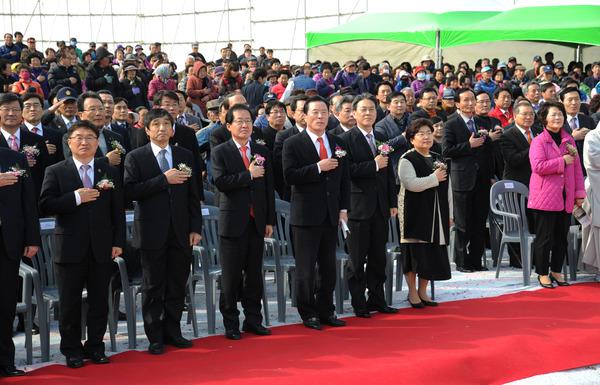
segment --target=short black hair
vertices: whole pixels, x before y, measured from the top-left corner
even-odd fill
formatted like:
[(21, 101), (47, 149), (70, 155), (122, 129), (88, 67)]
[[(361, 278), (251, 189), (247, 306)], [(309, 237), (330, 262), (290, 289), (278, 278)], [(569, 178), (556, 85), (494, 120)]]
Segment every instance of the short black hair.
[(250, 109), (247, 105), (243, 104), (236, 104), (229, 109), (226, 115), (225, 122), (229, 124), (233, 123), (234, 117), (234, 112), (239, 111), (247, 111), (252, 118), (252, 113)]
[(187, 99), (187, 95), (185, 91), (177, 89), (177, 90), (174, 91), (176, 94), (181, 95), (185, 98), (183, 99)]
[(307, 113), (311, 103), (321, 102), (325, 104), (329, 112), (329, 104), (327, 100), (322, 97), (318, 95), (316, 95), (307, 98), (304, 106), (303, 111), (306, 115)]
[(512, 93), (509, 89), (505, 88), (498, 87), (495, 91), (494, 90), (493, 97), (494, 99), (498, 99), (500, 94), (500, 93), (504, 92), (508, 92), (512, 99), (513, 96)]
[(0, 93), (0, 106), (11, 103), (16, 101), (18, 102), (21, 109), (23, 109), (23, 101), (19, 95), (12, 93)]
[(363, 70), (369, 70), (371, 67), (369, 63), (365, 61), (362, 61), (358, 66), (358, 70), (362, 71)]
[(120, 97), (115, 97), (114, 99), (114, 103), (115, 105), (122, 102), (126, 102), (125, 103), (128, 107), (128, 100), (126, 98)]
[(153, 108), (148, 111), (144, 118), (144, 128), (148, 128), (151, 122), (156, 119), (161, 118), (167, 118), (170, 122), (172, 125), (174, 122), (173, 118), (171, 115), (168, 111), (162, 108)]
[(409, 142), (414, 138), (418, 131), (421, 127), (426, 126), (430, 129), (433, 134), (434, 130), (434, 129), (432, 121), (428, 119), (424, 118), (419, 118), (414, 120), (413, 120), (406, 130), (405, 133), (406, 140)]
[(113, 99), (114, 100), (114, 97), (111, 91), (110, 91), (106, 89), (100, 89), (102, 90), (98, 90), (97, 93), (99, 95), (110, 95)]
[(178, 97), (176, 92), (169, 90), (162, 90), (164, 91), (160, 91), (154, 96), (153, 101), (155, 105), (159, 106), (161, 105), (164, 98), (172, 99), (178, 103), (179, 103), (179, 97)]
[(438, 91), (433, 87), (425, 87), (421, 92), (421, 99), (425, 93), (436, 93), (434, 94), (438, 95)]
[(99, 129), (96, 127), (90, 122), (86, 120), (81, 120), (73, 123), (70, 128), (67, 129), (67, 137), (69, 138), (76, 130), (81, 129), (85, 129), (89, 130), (93, 132), (96, 138), (98, 138), (99, 134)]
[(379, 90), (380, 87), (385, 86), (389, 86), (392, 91), (393, 91), (394, 88), (392, 83), (388, 81), (382, 81), (378, 83), (377, 83), (375, 87), (375, 94), (378, 94)]
[(352, 111), (356, 111), (359, 102), (360, 102), (364, 100), (368, 100), (370, 101), (374, 104), (375, 108), (378, 104), (377, 100), (372, 94), (368, 93), (363, 93), (358, 95), (354, 98), (354, 99), (352, 103)]
[(563, 115), (564, 120), (566, 121), (567, 117), (566, 111), (564, 105), (561, 103), (554, 101), (547, 101), (543, 103), (538, 112), (538, 115), (540, 119), (543, 126), (546, 126), (547, 122), (547, 117), (549, 113), (549, 109), (553, 107), (559, 109)]
[(561, 91), (559, 96), (561, 101), (565, 101), (564, 100), (566, 94), (574, 92), (578, 94), (579, 97), (579, 91), (577, 88), (573, 87), (567, 87)]
[(551, 88), (555, 88), (554, 84), (551, 82), (545, 82), (540, 85), (540, 92), (543, 93), (547, 91), (547, 90)]
[(455, 91), (455, 102), (460, 102), (460, 97), (463, 93), (470, 92), (475, 96), (475, 92), (472, 89), (465, 87), (461, 88), (459, 88), (459, 89)]
[(296, 95), (290, 98), (291, 99), (290, 103), (290, 107), (293, 112), (295, 112), (297, 108), (297, 102), (300, 101), (305, 101), (309, 98), (304, 94), (299, 94), (301, 95)]
[(89, 98), (93, 98), (99, 100), (102, 104), (103, 102), (98, 93), (91, 91), (87, 91), (83, 93), (77, 98), (77, 105), (79, 113), (84, 111), (84, 104), (85, 100)]
[(253, 73), (252, 78), (257, 81), (260, 78), (267, 78), (268, 73), (267, 73), (266, 69), (262, 68), (257, 68)]
[(31, 99), (37, 99), (43, 107), (44, 103), (44, 101), (43, 97), (38, 94), (34, 92), (27, 92), (21, 96), (23, 103)]
[(284, 103), (279, 101), (280, 100), (271, 100), (266, 104), (265, 111), (266, 115), (270, 114), (271, 110), (276, 107), (278, 107), (282, 108), (284, 112), (286, 111), (286, 107)]
[(406, 97), (402, 92), (398, 91), (395, 91), (388, 95), (386, 102), (388, 103), (392, 103), (391, 102), (394, 98), (401, 97), (406, 101)]

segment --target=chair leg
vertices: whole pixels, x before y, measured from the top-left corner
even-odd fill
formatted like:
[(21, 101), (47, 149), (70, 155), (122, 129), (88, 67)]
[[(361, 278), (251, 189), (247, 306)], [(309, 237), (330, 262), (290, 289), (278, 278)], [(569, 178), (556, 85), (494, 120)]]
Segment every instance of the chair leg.
[(527, 244), (522, 244), (520, 245), (522, 257), (521, 258), (522, 267), (523, 275), (523, 286), (530, 286), (531, 265), (532, 257), (532, 241), (527, 239)]
[(263, 310), (264, 316), (263, 316), (265, 323), (266, 326), (270, 326), (269, 311), (267, 292), (266, 281), (266, 272), (267, 271), (263, 270), (263, 296), (262, 294)]
[(435, 300), (435, 285), (433, 280), (430, 281), (431, 292), (431, 296), (432, 300)]
[(195, 304), (195, 285), (190, 275), (188, 286), (188, 294), (189, 298), (188, 311), (188, 322), (192, 322), (193, 333), (196, 338), (199, 336), (198, 331), (198, 327), (196, 311)]
[(136, 296), (136, 287), (130, 287), (129, 290), (123, 292), (125, 305), (127, 325), (128, 345), (128, 349), (135, 349), (136, 345), (136, 332), (137, 334), (136, 316), (135, 312), (136, 312), (135, 300)]
[(43, 300), (43, 302), (38, 304), (38, 322), (40, 330), (40, 341), (42, 357), (42, 362), (49, 362), (49, 320), (49, 303), (47, 300)]
[(31, 305), (29, 305), (26, 312), (24, 316), (25, 320), (25, 332), (26, 338), (25, 342), (26, 352), (26, 361), (28, 365), (32, 364), (32, 349), (33, 351), (32, 342), (32, 330), (33, 322), (32, 309)]
[(388, 306), (391, 306), (393, 299), (393, 283), (394, 279), (393, 274), (394, 260), (392, 256), (387, 252), (386, 274), (385, 289), (385, 296)]
[(276, 268), (275, 273), (276, 285), (277, 295), (278, 317), (278, 322), (285, 322), (286, 304), (286, 282), (287, 284), (286, 273), (280, 268)]
[(216, 334), (216, 311), (215, 307), (216, 287), (216, 278), (211, 277), (208, 282), (205, 282), (206, 300), (207, 314), (207, 318), (208, 334)]
[[(115, 314), (118, 314), (118, 306), (115, 298), (119, 295), (118, 291), (113, 293), (112, 285), (109, 286), (109, 299), (108, 304), (109, 308), (108, 313), (108, 326), (110, 339), (111, 349), (112, 353), (117, 351), (116, 344), (116, 335), (117, 329), (118, 315), (115, 318)], [(115, 313), (115, 306), (117, 310)]]
[(502, 242), (501, 240), (500, 245), (498, 252), (497, 258), (496, 275), (496, 279), (500, 278), (499, 277), (500, 270), (504, 252), (505, 246), (506, 248), (506, 244), (503, 240)]

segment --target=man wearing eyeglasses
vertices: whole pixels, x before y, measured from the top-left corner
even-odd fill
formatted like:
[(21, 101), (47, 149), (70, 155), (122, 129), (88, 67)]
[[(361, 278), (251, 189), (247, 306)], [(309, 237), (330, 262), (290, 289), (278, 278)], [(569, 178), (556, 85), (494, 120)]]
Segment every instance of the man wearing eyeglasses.
[[(99, 131), (95, 124), (87, 120), (72, 124), (66, 134), (71, 157), (47, 168), (40, 198), (40, 209), (44, 216), (56, 216), (55, 240), (52, 252), (55, 274), (59, 295), (59, 329), (61, 337), (60, 350), (65, 357), (67, 366), (71, 368), (81, 368), (84, 364), (84, 357), (96, 364), (107, 364), (109, 360), (104, 353), (103, 337), (106, 331), (108, 316), (108, 288), (113, 269), (112, 260), (122, 254), (125, 238), (124, 196), (121, 181), (121, 173), (117, 168), (110, 165), (106, 158), (95, 158), (99, 144)], [(87, 293), (87, 341), (82, 346), (81, 337), (82, 292), (85, 286)], [(87, 102), (97, 99), (89, 98)]]
[(49, 155), (47, 166), (54, 164), (64, 159), (62, 143), (62, 134), (47, 125), (42, 123), (43, 107), (43, 98), (35, 93), (27, 93), (22, 96), (23, 102), (23, 110), (22, 114), (23, 122), (20, 129), (24, 129), (43, 138)]

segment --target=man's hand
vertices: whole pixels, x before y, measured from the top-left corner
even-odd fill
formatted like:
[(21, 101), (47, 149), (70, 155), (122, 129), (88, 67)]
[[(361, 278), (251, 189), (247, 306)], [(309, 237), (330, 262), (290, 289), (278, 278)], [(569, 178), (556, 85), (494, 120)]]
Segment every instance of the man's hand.
[(447, 170), (441, 168), (437, 168), (434, 172), (435, 175), (439, 183), (447, 180)]
[(380, 170), (388, 166), (389, 159), (387, 156), (381, 155), (377, 155), (374, 160), (377, 164), (379, 170)]
[(469, 139), (469, 143), (471, 148), (477, 148), (483, 145), (485, 141), (485, 138), (483, 137), (475, 137), (475, 135), (476, 134), (472, 133)]
[(75, 85), (77, 83), (77, 79), (74, 77), (69, 77), (69, 79), (72, 85)]
[(48, 142), (50, 141), (46, 141), (46, 146), (49, 154), (51, 155), (55, 154), (57, 149), (55, 145), (50, 143)]
[(24, 254), (23, 255), (27, 258), (31, 258), (36, 255), (39, 249), (39, 247), (37, 246), (26, 246), (24, 250)]
[(579, 198), (575, 200), (575, 206), (577, 207), (581, 207), (584, 202), (584, 199), (583, 198)]
[(198, 123), (192, 123), (194, 124), (190, 124), (187, 126), (191, 128), (195, 131), (201, 130), (200, 129), (200, 125), (199, 127)]
[(18, 176), (17, 176), (10, 172), (5, 172), (7, 173), (0, 173), (0, 187), (9, 186), (15, 184), (18, 180)]
[(264, 234), (266, 238), (270, 238), (272, 236), (273, 232), (273, 226), (267, 224), (265, 227), (265, 232)]
[(55, 101), (55, 103), (47, 109), (49, 110), (47, 111), (54, 113), (60, 106), (64, 104), (66, 100), (64, 99), (60, 101)]
[(583, 128), (580, 128), (573, 130), (572, 135), (575, 140), (584, 140), (585, 136), (590, 132), (590, 129), (582, 127)]
[(113, 260), (121, 255), (122, 255), (123, 251), (121, 247), (112, 247), (111, 257)]
[(317, 164), (322, 172), (324, 172), (332, 170), (338, 167), (338, 160), (333, 158), (329, 158), (329, 159), (320, 160)]
[(85, 203), (89, 202), (94, 201), (100, 196), (100, 192), (98, 190), (90, 188), (81, 188), (77, 190), (76, 190), (79, 195), (81, 202), (81, 203)]
[(260, 178), (264, 176), (265, 172), (265, 170), (263, 166), (257, 166), (254, 162), (250, 163), (250, 164), (248, 169), (253, 179)]
[(113, 166), (117, 166), (120, 165), (121, 161), (121, 156), (117, 150), (116, 149), (107, 153), (106, 155), (109, 161), (109, 164)]
[(41, 82), (45, 81), (45, 77), (41, 75), (40, 75), (36, 77), (37, 81), (41, 83)]
[(340, 211), (339, 216), (339, 222), (341, 223), (343, 221), (347, 223), (348, 221), (348, 217), (347, 212), (344, 211)]
[(199, 244), (202, 238), (203, 237), (199, 234), (195, 232), (192, 232), (189, 234), (190, 246), (192, 246), (192, 247)]
[(574, 159), (574, 157), (568, 154), (566, 154), (562, 156), (566, 165), (571, 165), (573, 163)]
[(390, 216), (392, 217), (396, 217), (398, 214), (398, 209), (396, 208), (390, 208)]
[(167, 170), (164, 174), (169, 184), (183, 184), (189, 178), (186, 173), (185, 173), (174, 168)]
[(494, 141), (500, 138), (502, 134), (502, 129), (495, 129), (490, 132), (488, 136), (490, 137), (492, 141)]
[(37, 162), (35, 158), (36, 157), (31, 156), (30, 158), (28, 155), (27, 159), (28, 165), (30, 168), (35, 166)]

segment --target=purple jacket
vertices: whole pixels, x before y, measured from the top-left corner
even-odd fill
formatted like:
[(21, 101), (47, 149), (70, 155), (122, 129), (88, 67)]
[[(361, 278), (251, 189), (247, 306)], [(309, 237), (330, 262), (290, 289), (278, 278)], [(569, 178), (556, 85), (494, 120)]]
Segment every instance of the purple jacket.
[[(576, 199), (586, 197), (582, 168), (579, 157), (575, 156), (574, 162), (570, 165), (565, 164), (563, 156), (568, 153), (567, 143), (576, 148), (574, 138), (563, 129), (561, 131), (561, 143), (558, 148), (549, 133), (544, 129), (542, 133), (534, 138), (530, 146), (529, 155), (532, 172), (530, 182), (528, 208), (547, 211), (565, 211), (572, 214)], [(563, 188), (565, 192), (563, 201)]]

